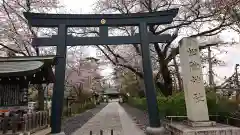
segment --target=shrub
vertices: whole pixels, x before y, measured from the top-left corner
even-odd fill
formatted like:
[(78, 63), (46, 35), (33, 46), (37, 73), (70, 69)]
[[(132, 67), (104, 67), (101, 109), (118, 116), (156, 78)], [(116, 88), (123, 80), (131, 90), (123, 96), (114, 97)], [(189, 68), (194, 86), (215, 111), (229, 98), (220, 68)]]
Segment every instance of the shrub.
[[(181, 93), (177, 93), (172, 96), (168, 97), (166, 97), (159, 95), (157, 97), (157, 101), (160, 115), (162, 116), (160, 117), (164, 117), (168, 115), (185, 116), (187, 115), (186, 110), (184, 95), (184, 94), (182, 91)], [(237, 113), (238, 106), (237, 102), (234, 102), (223, 98), (219, 98), (216, 94), (212, 92), (208, 92), (207, 95), (207, 102), (209, 111), (209, 115), (220, 115), (221, 117), (232, 116), (236, 117), (236, 115), (240, 113)], [(134, 107), (144, 110), (147, 110), (146, 98), (143, 98), (131, 97), (128, 99), (128, 103)], [(238, 117), (240, 117), (240, 116), (237, 116)]]
[(78, 114), (83, 112), (89, 109), (91, 109), (95, 107), (96, 105), (92, 102), (88, 102), (84, 104), (85, 103), (81, 103), (75, 102), (77, 103), (73, 103), (71, 106), (72, 112), (74, 114)]
[(128, 103), (133, 106), (142, 110), (146, 110), (147, 108), (146, 102), (146, 98), (139, 98), (135, 97), (131, 97), (129, 98), (128, 99)]
[(213, 114), (212, 115), (216, 114), (222, 116), (232, 117), (238, 110), (238, 103), (236, 101), (232, 101), (225, 98), (220, 98), (222, 97), (218, 96), (214, 93), (209, 92), (208, 94), (207, 92), (208, 106), (209, 110), (209, 114)]
[(85, 105), (85, 110), (91, 109), (97, 106), (92, 102), (90, 102)]
[(184, 98), (181, 94), (177, 94), (175, 95), (170, 97), (166, 97), (160, 96), (157, 97), (158, 105), (160, 112), (163, 116), (170, 115), (184, 115), (185, 113), (185, 105)]

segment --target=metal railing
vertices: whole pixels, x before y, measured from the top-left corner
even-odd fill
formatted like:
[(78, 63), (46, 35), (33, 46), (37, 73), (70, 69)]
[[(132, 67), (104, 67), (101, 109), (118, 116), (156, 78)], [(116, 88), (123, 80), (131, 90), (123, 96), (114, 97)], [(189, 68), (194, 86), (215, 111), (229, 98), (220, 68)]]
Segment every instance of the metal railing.
[[(223, 121), (220, 117), (220, 115), (209, 115), (210, 119), (215, 119), (213, 120), (219, 123), (230, 125), (238, 127), (240, 127), (240, 120), (239, 118), (229, 117), (223, 117), (224, 120)], [(177, 120), (175, 119), (179, 119), (179, 118), (187, 120), (187, 116), (166, 116), (164, 120), (164, 123), (172, 123), (172, 122)]]

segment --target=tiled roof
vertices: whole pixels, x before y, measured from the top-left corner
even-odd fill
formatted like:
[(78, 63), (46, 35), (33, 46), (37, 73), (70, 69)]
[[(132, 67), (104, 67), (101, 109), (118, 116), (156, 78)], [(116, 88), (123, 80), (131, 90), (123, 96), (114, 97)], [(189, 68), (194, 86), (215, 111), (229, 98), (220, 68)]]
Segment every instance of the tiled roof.
[[(19, 76), (20, 78), (25, 77), (28, 79), (26, 80), (31, 80), (31, 83), (53, 82), (54, 80), (54, 75), (52, 69), (52, 65), (55, 65), (55, 57), (53, 56), (30, 56), (26, 57), (20, 56), (22, 57), (0, 57), (0, 83), (14, 82), (10, 79), (17, 78), (18, 81)], [(9, 81), (7, 81), (8, 79), (9, 77)], [(16, 82), (16, 79), (14, 79), (15, 80)]]
[(40, 61), (23, 61), (21, 62), (0, 62), (0, 74), (1, 78), (3, 76), (11, 76), (16, 74), (20, 72), (25, 72), (26, 74), (30, 73), (34, 73), (44, 65), (44, 63)]

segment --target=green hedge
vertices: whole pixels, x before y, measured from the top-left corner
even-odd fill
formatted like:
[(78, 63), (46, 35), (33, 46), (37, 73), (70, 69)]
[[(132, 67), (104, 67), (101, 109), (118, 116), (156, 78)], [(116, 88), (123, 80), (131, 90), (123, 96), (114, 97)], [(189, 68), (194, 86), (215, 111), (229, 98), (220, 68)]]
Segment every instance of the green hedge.
[(73, 113), (78, 114), (90, 109), (94, 108), (95, 106), (96, 105), (92, 102), (87, 102), (86, 104), (78, 103), (76, 105), (72, 106), (72, 110), (76, 110), (78, 111), (73, 111)]
[[(77, 103), (73, 103), (71, 106), (71, 113), (72, 115), (81, 113), (85, 111), (96, 107), (96, 105), (92, 102), (87, 102), (84, 104), (85, 103), (81, 103), (75, 102)], [(64, 112), (63, 110), (64, 115), (62, 116), (67, 116), (67, 110), (68, 112), (67, 107), (64, 107)]]
[[(185, 104), (184, 93), (183, 92), (181, 93), (177, 93), (170, 97), (164, 97), (160, 95), (157, 98), (158, 106), (161, 117), (169, 116), (173, 115), (180, 116), (186, 116), (186, 109)], [(207, 93), (207, 100), (209, 112), (210, 115), (219, 115), (222, 117), (223, 117), (229, 116), (234, 117), (232, 116), (240, 118), (239, 113), (237, 113), (238, 105), (237, 103), (223, 98), (219, 99), (216, 95), (215, 93)], [(147, 110), (146, 98), (130, 97), (128, 99), (128, 103), (132, 106), (143, 110)]]

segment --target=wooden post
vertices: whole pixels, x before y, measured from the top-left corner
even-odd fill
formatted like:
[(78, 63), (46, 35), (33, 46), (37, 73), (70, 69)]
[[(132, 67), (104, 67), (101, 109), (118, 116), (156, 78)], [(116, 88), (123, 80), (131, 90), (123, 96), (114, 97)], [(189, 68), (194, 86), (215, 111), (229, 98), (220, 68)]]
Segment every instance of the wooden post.
[(44, 127), (47, 123), (47, 119), (46, 121), (47, 117), (45, 112), (43, 112), (43, 125)]
[(44, 111), (46, 118), (46, 124), (45, 124), (46, 126), (49, 122), (49, 118), (46, 111), (45, 113)]
[(38, 119), (37, 123), (37, 127), (40, 127), (40, 120), (41, 122), (40, 116), (41, 112), (40, 114), (41, 111), (40, 111), (38, 112), (37, 113), (37, 119)]
[(19, 118), (18, 120), (19, 115), (18, 114), (14, 114), (11, 119), (12, 127), (12, 133), (16, 133), (17, 131), (18, 126), (18, 122)]
[(35, 129), (36, 127), (36, 113), (34, 111), (32, 114), (32, 129)]
[(43, 122), (43, 117), (42, 116), (43, 112), (41, 110), (39, 114), (40, 115), (39, 120), (40, 118), (39, 126), (42, 127), (42, 122), (43, 124), (42, 120)]
[(39, 120), (40, 122), (39, 116), (40, 118), (40, 112), (37, 112), (36, 115), (36, 127), (37, 129), (41, 126), (40, 125), (39, 122), (40, 124)]
[(0, 132), (3, 128), (3, 118), (0, 117)]
[(44, 112), (42, 112), (41, 115), (42, 119), (41, 120), (41, 125), (44, 126), (45, 124), (45, 122), (44, 118), (45, 120)]
[(41, 114), (41, 110), (39, 113), (39, 127), (41, 127), (41, 118), (42, 120)]
[(28, 113), (28, 130), (31, 131), (32, 127), (32, 114), (30, 113)]
[(26, 132), (27, 130), (28, 123), (28, 119), (27, 114), (24, 114), (23, 117), (23, 122), (21, 123), (22, 125), (22, 131)]
[(8, 113), (4, 113), (3, 124), (3, 134), (7, 133), (8, 129), (9, 121), (9, 114)]
[(111, 135), (113, 135), (113, 129), (111, 129)]

